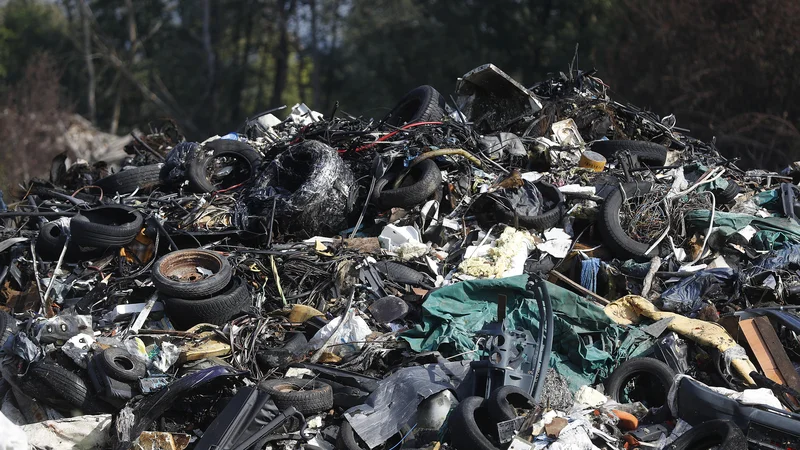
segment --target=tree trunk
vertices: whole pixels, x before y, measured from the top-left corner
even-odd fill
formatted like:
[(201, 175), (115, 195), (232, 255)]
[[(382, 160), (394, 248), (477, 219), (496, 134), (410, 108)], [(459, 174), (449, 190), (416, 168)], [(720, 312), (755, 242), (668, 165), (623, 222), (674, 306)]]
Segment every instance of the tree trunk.
[(91, 35), (89, 20), (90, 10), (86, 0), (80, 0), (80, 14), (84, 45), (83, 51), (87, 72), (87, 98), (89, 119), (94, 125), (97, 119), (96, 114), (96, 82), (94, 66), (92, 58)]
[(279, 39), (278, 44), (275, 50), (275, 73), (272, 97), (270, 103), (270, 107), (277, 107), (282, 105), (282, 96), (287, 84), (289, 54), (288, 21), (290, 15), (294, 9), (297, 0), (278, 0), (279, 24)]
[(246, 10), (244, 9), (246, 16), (245, 36), (244, 45), (240, 54), (239, 59), (238, 66), (236, 70), (236, 77), (232, 85), (230, 122), (234, 123), (240, 120), (242, 93), (246, 86), (248, 70), (248, 57), (250, 53), (252, 45), (252, 34), (254, 22), (254, 14), (252, 2), (248, 1)]
[(318, 109), (324, 107), (321, 103), (320, 66), (318, 35), (318, 23), (319, 19), (317, 9), (317, 4), (316, 0), (309, 0), (311, 29), (311, 58), (312, 64), (311, 81), (312, 97), (311, 102), (313, 108)]

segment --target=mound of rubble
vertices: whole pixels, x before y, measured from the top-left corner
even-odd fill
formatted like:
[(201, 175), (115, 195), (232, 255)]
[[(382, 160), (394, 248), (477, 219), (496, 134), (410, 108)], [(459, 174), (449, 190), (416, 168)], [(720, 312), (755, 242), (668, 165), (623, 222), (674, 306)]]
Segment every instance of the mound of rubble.
[(297, 104), (283, 121), (268, 112), (247, 120), (239, 132), (189, 143), (173, 128), (130, 141), (122, 170), (109, 174), (107, 166), (54, 162), (50, 180), (27, 181), (18, 198), (0, 201), (0, 413), (0, 448), (229, 449), (695, 449), (798, 448), (800, 441), (800, 315), (800, 195), (798, 166), (791, 164), (781, 173), (740, 169), (710, 143), (692, 139), (676, 120), (613, 101), (595, 72), (575, 72), (525, 87), (490, 64), (461, 76), (450, 101), (430, 86), (414, 88), (380, 121), (334, 112), (330, 118)]

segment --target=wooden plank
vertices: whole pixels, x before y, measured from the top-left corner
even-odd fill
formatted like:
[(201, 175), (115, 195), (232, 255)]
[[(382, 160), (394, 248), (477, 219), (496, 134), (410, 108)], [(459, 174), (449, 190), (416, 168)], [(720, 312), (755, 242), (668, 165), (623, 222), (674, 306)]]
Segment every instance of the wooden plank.
[(549, 273), (549, 277), (554, 277), (559, 280), (567, 284), (573, 290), (590, 298), (589, 299), (597, 302), (604, 306), (609, 304), (610, 302), (606, 299), (599, 295), (585, 288), (579, 284), (575, 282), (566, 276), (554, 270)]
[(756, 326), (755, 319), (747, 319), (739, 322), (739, 326), (757, 361), (765, 376), (774, 382), (786, 385), (785, 381), (781, 375), (770, 352), (761, 336), (760, 331)]
[(800, 391), (800, 377), (794, 367), (786, 351), (769, 319), (763, 316), (755, 319), (755, 323), (763, 340), (769, 351), (776, 367), (781, 376), (785, 382), (784, 384), (795, 390)]

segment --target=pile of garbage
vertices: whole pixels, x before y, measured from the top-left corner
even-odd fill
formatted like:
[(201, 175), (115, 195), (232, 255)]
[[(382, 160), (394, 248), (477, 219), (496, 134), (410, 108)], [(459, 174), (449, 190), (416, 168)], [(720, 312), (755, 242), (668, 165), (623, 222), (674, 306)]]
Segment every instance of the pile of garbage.
[(1, 448), (228, 449), (694, 449), (797, 448), (800, 444), (800, 188), (800, 163), (781, 171), (741, 170), (710, 143), (693, 139), (674, 119), (613, 101), (595, 72), (573, 71), (526, 88), (491, 64), (463, 75), (448, 100), (429, 85), (413, 89), (380, 121), (353, 117), (336, 109), (327, 117), (299, 103), (283, 121), (268, 112), (247, 120), (237, 132), (189, 143), (169, 121), (129, 143), (121, 171), (106, 163), (67, 165), (65, 155), (54, 159), (49, 181), (31, 180), (0, 204), (0, 340), (2, 344), (0, 442)]

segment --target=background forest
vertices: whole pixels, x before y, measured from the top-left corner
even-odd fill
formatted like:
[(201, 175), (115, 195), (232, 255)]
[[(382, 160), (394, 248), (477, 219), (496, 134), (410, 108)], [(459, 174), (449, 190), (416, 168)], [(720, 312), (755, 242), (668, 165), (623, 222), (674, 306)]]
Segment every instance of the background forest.
[[(681, 126), (703, 140), (714, 138), (725, 155), (740, 158), (741, 166), (777, 169), (800, 157), (800, 96), (800, 3), (795, 0), (485, 0), (7, 0), (0, 5), (0, 190), (29, 177), (46, 177), (51, 157), (70, 148), (64, 137), (78, 123), (84, 128), (122, 136), (136, 129), (147, 133), (150, 120), (168, 117), (174, 119), (189, 140), (235, 131), (247, 117), (268, 109), (301, 101), (328, 115), (338, 100), (341, 112), (379, 118), (407, 91), (420, 84), (431, 84), (447, 96), (454, 90), (456, 78), (479, 64), (491, 62), (528, 86), (554, 73), (567, 70), (574, 57), (582, 70), (596, 68), (618, 102), (629, 102), (664, 115), (675, 113)], [(76, 157), (91, 159), (99, 155), (77, 151)]]

